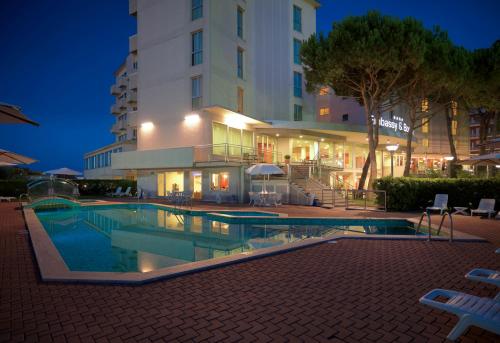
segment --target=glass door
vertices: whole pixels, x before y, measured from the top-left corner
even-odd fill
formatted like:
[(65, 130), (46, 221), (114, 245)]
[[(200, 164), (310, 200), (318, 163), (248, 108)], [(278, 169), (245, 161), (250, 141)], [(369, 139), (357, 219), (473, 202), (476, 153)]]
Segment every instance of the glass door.
[(192, 171), (191, 174), (191, 188), (193, 192), (193, 199), (201, 200), (202, 196), (202, 172), (200, 171)]

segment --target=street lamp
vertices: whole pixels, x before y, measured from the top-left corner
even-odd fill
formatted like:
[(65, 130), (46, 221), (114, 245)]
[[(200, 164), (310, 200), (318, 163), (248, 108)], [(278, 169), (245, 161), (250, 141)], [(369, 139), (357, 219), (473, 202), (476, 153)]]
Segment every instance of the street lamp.
[(400, 145), (394, 144), (396, 145), (388, 145), (386, 146), (386, 150), (390, 152), (391, 160), (391, 177), (394, 177), (394, 165), (393, 161), (394, 153), (398, 150), (399, 146)]

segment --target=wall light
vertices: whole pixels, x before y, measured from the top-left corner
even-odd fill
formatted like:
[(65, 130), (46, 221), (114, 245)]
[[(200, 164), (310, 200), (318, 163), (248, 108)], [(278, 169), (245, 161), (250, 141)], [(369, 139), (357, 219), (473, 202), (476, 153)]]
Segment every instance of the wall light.
[(200, 114), (194, 113), (193, 114), (189, 114), (185, 116), (185, 123), (190, 126), (193, 126), (199, 123), (201, 119), (199, 115)]
[(141, 124), (141, 129), (144, 131), (148, 132), (152, 130), (153, 130), (154, 126), (155, 125), (151, 122), (145, 122)]
[(279, 137), (281, 135), (278, 133), (276, 133), (276, 137)]

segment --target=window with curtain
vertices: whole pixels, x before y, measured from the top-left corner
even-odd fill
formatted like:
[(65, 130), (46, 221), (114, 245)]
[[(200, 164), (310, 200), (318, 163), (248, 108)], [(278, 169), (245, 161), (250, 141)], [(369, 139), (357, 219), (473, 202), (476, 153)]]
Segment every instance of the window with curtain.
[(202, 107), (202, 77), (200, 76), (196, 76), (191, 79), (192, 87), (192, 109), (198, 109)]
[(228, 134), (228, 136), (229, 154), (233, 156), (239, 156), (241, 153), (241, 130), (239, 129), (229, 127)]
[(191, 12), (192, 20), (195, 20), (201, 18), (203, 15), (203, 0), (192, 0), (191, 5)]
[(196, 65), (201, 64), (203, 61), (202, 53), (203, 49), (203, 33), (202, 31), (199, 31), (192, 33), (192, 60), (191, 62), (193, 66)]
[(302, 11), (300, 7), (294, 5), (293, 8), (293, 26), (294, 30), (298, 32), (302, 32)]
[(301, 64), (301, 60), (300, 53), (302, 43), (300, 40), (296, 39), (294, 39), (293, 44), (294, 62), (294, 63), (299, 65)]
[(298, 72), (294, 72), (294, 96), (297, 97), (302, 97), (302, 74)]

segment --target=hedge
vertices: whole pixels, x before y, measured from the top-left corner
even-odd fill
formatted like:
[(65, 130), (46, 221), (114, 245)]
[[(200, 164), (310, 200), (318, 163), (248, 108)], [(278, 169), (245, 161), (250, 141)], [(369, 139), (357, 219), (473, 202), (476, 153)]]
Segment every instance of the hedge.
[(465, 179), (435, 178), (431, 179), (427, 178), (395, 178), (387, 177), (376, 180), (375, 189), (380, 190), (385, 190), (387, 193), (387, 206), (388, 210), (403, 211), (409, 211), (423, 209), (429, 205), (429, 201), (434, 201), (435, 194), (442, 193), (449, 195), (448, 202), (448, 207), (461, 206), (466, 207), (471, 206), (476, 208), (481, 198), (496, 198), (496, 209), (500, 209), (500, 178), (480, 179)]
[[(132, 187), (132, 194), (135, 194), (137, 188), (136, 181), (130, 180), (72, 180), (78, 183), (80, 195), (85, 196), (103, 196), (107, 193), (114, 192), (117, 187), (121, 186), (124, 192), (128, 186)], [(22, 194), (27, 192), (27, 186), (28, 180), (18, 179), (16, 180), (0, 180), (0, 196), (13, 196), (18, 197)]]

